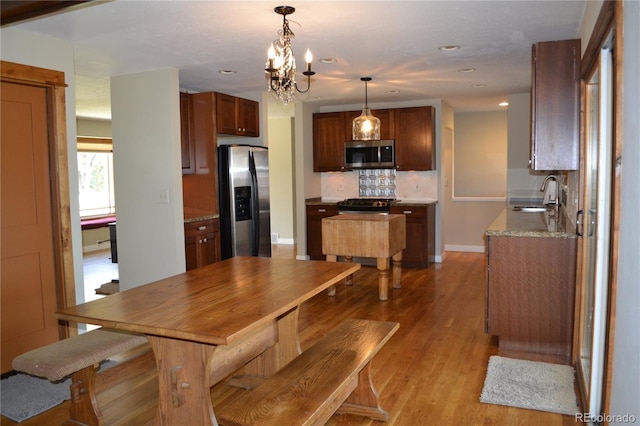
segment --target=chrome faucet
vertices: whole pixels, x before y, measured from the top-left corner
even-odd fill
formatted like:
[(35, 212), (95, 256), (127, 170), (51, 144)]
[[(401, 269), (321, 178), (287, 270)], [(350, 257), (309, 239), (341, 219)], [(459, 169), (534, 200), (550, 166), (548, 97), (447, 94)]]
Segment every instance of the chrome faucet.
[(548, 175), (544, 180), (542, 185), (539, 191), (544, 191), (543, 204), (548, 205), (553, 205), (557, 204), (557, 177), (554, 175)]

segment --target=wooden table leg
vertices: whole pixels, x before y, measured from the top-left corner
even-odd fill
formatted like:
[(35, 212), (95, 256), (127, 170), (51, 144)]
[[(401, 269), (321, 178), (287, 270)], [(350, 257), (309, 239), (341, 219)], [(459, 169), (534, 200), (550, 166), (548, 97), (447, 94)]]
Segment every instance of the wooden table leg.
[(280, 317), (277, 321), (277, 330), (278, 338), (276, 343), (261, 354), (245, 365), (245, 374), (266, 377), (270, 377), (300, 354), (302, 353), (299, 337), (298, 327), (299, 307), (297, 307)]
[(392, 257), (393, 263), (393, 288), (401, 288), (401, 281), (402, 267), (401, 265), (402, 261), (402, 257), (403, 251), (397, 253)]
[(379, 290), (379, 300), (383, 301), (388, 299), (388, 290), (389, 272), (389, 268), (390, 262), (389, 258), (378, 258), (377, 261), (378, 276)]
[[(327, 289), (327, 295), (330, 296), (335, 296), (336, 292), (336, 290), (335, 286), (332, 286)], [(331, 255), (327, 254), (326, 257), (326, 261), (331, 262), (337, 262), (337, 255)]]
[(147, 335), (154, 352), (158, 371), (159, 396), (157, 413), (152, 422), (153, 425), (176, 425), (180, 424), (217, 425), (211, 401), (208, 362), (216, 346), (193, 342)]

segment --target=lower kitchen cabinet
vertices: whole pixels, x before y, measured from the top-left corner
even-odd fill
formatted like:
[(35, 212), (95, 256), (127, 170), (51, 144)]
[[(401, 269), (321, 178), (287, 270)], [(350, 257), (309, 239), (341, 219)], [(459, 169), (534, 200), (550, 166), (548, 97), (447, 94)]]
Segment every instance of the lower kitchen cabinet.
[(403, 253), (402, 267), (415, 268), (427, 268), (433, 263), (435, 256), (435, 204), (428, 205), (392, 206), (390, 214), (404, 214), (406, 218), (406, 247)]
[(487, 252), (487, 267), (486, 332), (499, 337), (499, 353), (511, 354), (524, 353), (555, 357), (566, 361), (570, 360), (572, 343), (574, 310), (576, 254), (576, 238), (508, 236), (492, 236), (486, 236)]
[(186, 270), (194, 269), (220, 261), (221, 257), (220, 246), (220, 228), (219, 219), (208, 219), (194, 222), (185, 223), (185, 243), (186, 265)]
[(306, 205), (306, 225), (307, 255), (313, 260), (325, 260), (326, 256), (322, 252), (322, 218), (333, 216), (337, 215), (339, 213), (337, 205)]

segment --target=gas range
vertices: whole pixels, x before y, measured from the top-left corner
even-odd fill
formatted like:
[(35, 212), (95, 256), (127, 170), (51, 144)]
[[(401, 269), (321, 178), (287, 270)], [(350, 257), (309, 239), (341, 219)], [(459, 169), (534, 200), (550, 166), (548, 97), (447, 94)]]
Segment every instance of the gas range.
[(392, 202), (397, 201), (396, 199), (392, 198), (349, 198), (351, 199), (346, 199), (337, 203), (338, 209), (341, 214), (348, 213), (366, 213), (389, 214)]

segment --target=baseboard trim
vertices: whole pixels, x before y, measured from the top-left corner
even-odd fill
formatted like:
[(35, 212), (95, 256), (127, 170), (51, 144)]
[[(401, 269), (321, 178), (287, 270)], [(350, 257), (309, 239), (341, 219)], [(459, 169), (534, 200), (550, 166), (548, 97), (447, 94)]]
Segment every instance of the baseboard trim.
[(97, 251), (101, 251), (110, 250), (110, 245), (108, 244), (93, 244), (91, 245), (83, 246), (83, 253), (93, 252)]
[(469, 252), (484, 253), (485, 251), (485, 246), (483, 245), (479, 246), (471, 245), (463, 245), (445, 244), (445, 251), (460, 252)]

